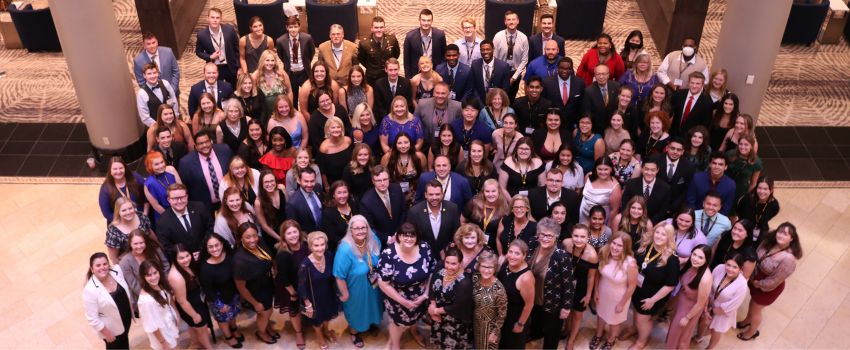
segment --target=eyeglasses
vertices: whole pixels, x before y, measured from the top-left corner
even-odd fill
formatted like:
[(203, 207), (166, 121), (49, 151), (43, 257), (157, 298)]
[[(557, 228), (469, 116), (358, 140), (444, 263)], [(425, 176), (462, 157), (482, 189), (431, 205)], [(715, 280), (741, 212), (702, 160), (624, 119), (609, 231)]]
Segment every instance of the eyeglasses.
[(552, 234), (540, 233), (538, 235), (540, 239), (543, 239), (550, 240), (556, 237), (556, 236)]
[(525, 206), (513, 206), (512, 209), (517, 210), (524, 210), (528, 208)]
[(188, 196), (189, 195), (183, 195), (185, 196), (173, 197), (167, 197), (171, 200), (179, 202), (187, 200)]
[(411, 234), (407, 233), (409, 234), (402, 234), (400, 235), (401, 239), (408, 240), (416, 240), (417, 236), (415, 234)]
[(354, 232), (363, 232), (367, 231), (367, 228), (365, 227), (351, 227), (351, 231)]
[(480, 265), (479, 268), (479, 270), (494, 270), (495, 268), (495, 266), (490, 266)]

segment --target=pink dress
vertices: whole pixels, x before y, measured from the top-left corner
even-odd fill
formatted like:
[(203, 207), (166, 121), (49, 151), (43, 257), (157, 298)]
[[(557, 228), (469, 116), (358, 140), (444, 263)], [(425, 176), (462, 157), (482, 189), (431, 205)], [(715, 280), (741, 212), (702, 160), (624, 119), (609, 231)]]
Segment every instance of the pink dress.
[(747, 281), (740, 273), (735, 280), (725, 288), (717, 295), (718, 284), (723, 280), (726, 274), (725, 265), (717, 265), (712, 273), (713, 279), (713, 284), (710, 296), (710, 300), (711, 306), (716, 308), (714, 311), (714, 316), (709, 328), (720, 333), (724, 333), (735, 326), (738, 307), (742, 304), (748, 292)]
[(606, 323), (615, 325), (626, 321), (628, 314), (628, 304), (620, 313), (616, 313), (615, 309), (618, 303), (622, 300), (628, 288), (628, 277), (627, 270), (630, 263), (634, 261), (634, 257), (628, 256), (618, 269), (614, 261), (610, 262), (599, 270), (601, 277), (599, 284), (599, 297), (600, 301), (597, 305), (597, 313)]
[(676, 297), (677, 299), (675, 316), (670, 319), (670, 325), (667, 336), (666, 343), (666, 349), (689, 349), (690, 340), (700, 317), (693, 317), (685, 327), (681, 327), (679, 323), (691, 310), (697, 302), (698, 290), (691, 289), (688, 285), (696, 274), (696, 269), (688, 269), (680, 278), (680, 290)]

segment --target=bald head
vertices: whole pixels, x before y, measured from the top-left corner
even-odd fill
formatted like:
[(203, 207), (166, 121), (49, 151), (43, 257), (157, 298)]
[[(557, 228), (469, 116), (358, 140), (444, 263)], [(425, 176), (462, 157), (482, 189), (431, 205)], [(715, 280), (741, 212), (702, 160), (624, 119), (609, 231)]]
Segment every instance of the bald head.
[(557, 58), (559, 51), (558, 43), (554, 40), (547, 40), (546, 45), (545, 43), (544, 51), (546, 58), (549, 63), (554, 63)]

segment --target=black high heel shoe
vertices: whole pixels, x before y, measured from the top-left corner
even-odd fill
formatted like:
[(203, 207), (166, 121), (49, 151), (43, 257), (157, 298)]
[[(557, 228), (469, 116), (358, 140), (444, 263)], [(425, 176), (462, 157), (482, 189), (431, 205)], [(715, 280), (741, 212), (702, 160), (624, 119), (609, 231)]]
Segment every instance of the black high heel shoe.
[(744, 341), (748, 341), (756, 339), (760, 334), (759, 330), (758, 332), (757, 330), (752, 336), (748, 338), (744, 338), (743, 333), (741, 333), (737, 334), (737, 338)]
[[(228, 342), (228, 345), (232, 348), (237, 349), (241, 349), (243, 346), (242, 342), (237, 338), (237, 344), (235, 345), (230, 345)], [(234, 337), (232, 333), (231, 336), (232, 337), (224, 337), (225, 340), (228, 341), (235, 338)]]
[(259, 330), (254, 333), (258, 340), (267, 344), (276, 344), (277, 342), (277, 340), (273, 338), (269, 341), (265, 341), (259, 334)]
[(736, 322), (736, 327), (737, 329), (741, 329), (746, 328), (750, 326), (750, 324), (743, 325), (742, 322)]
[[(242, 342), (246, 341), (245, 340), (244, 333), (242, 336), (236, 337), (237, 341)], [(238, 330), (238, 328), (231, 328), (230, 330), (233, 337), (235, 337), (235, 332), (239, 331)]]

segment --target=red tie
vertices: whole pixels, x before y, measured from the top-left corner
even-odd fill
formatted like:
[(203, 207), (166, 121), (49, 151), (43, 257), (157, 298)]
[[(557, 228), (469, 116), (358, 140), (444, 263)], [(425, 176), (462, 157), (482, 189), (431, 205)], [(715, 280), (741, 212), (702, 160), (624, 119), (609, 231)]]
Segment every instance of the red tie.
[(563, 83), (562, 96), (562, 101), (564, 105), (566, 105), (569, 97), (567, 82), (565, 82)]
[(681, 123), (681, 126), (684, 126), (685, 122), (689, 115), (690, 114), (693, 100), (693, 96), (692, 95), (689, 99), (685, 109), (683, 115)]

